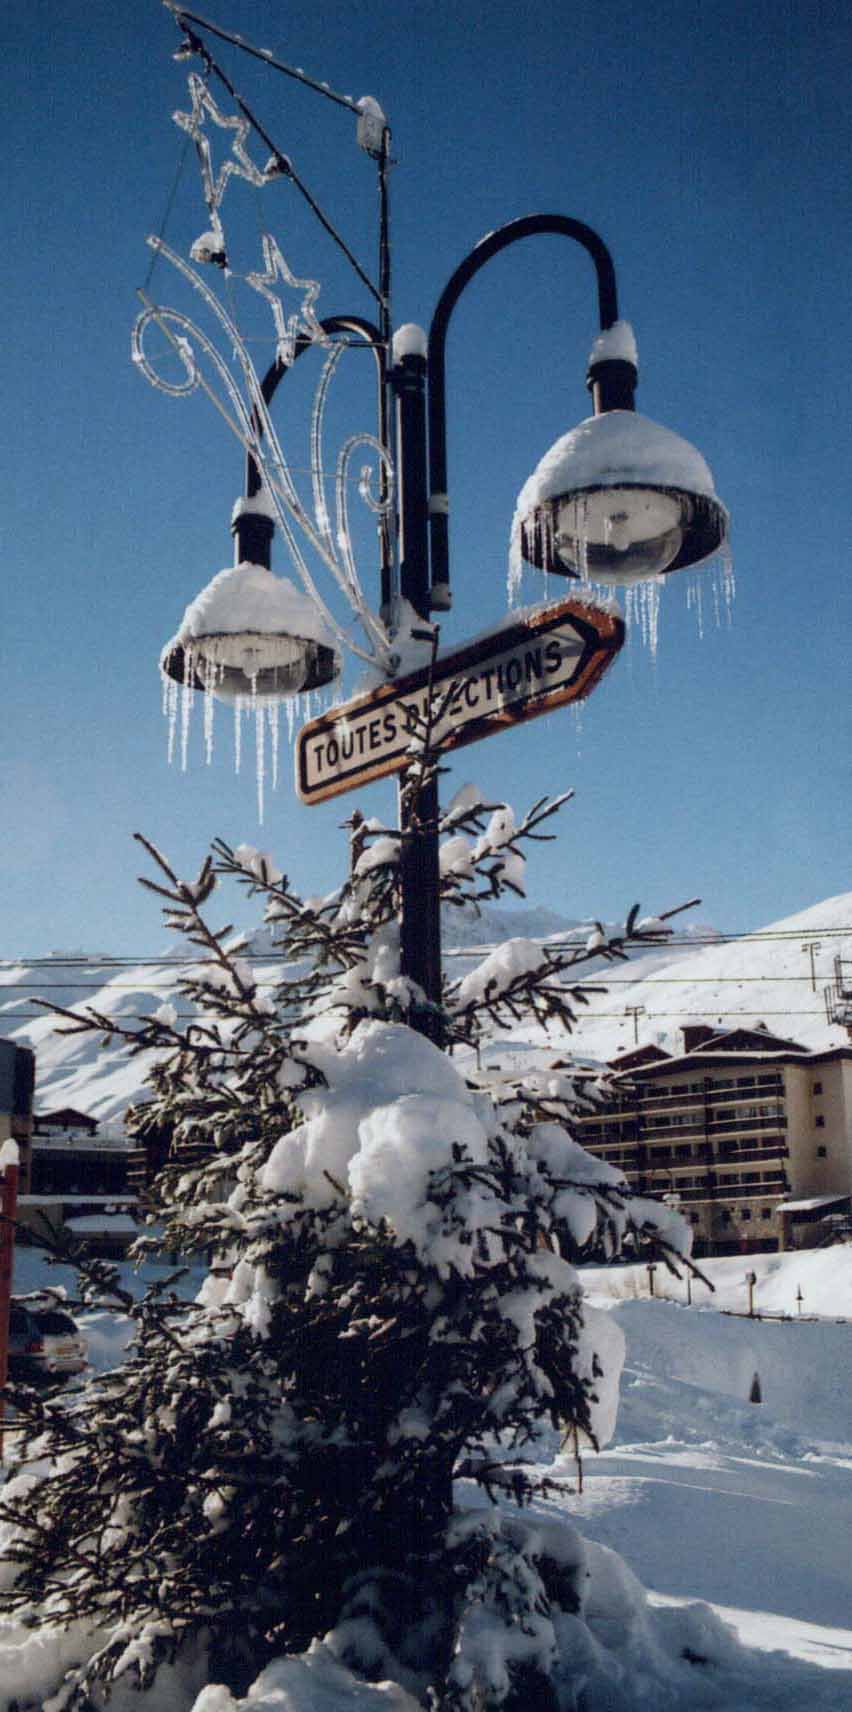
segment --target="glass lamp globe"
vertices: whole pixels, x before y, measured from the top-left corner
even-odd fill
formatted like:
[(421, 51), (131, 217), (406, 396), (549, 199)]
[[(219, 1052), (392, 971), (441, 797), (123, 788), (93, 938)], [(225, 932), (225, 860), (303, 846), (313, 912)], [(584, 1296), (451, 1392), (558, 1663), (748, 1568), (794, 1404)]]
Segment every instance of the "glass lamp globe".
[(558, 441), (544, 457), (518, 497), (513, 530), (523, 558), (545, 570), (584, 580), (627, 585), (663, 575), (709, 558), (726, 539), (728, 516), (715, 494), (711, 472), (700, 453), (679, 436), (630, 410), (612, 410), (588, 419)]
[(334, 649), (306, 638), (283, 634), (272, 636), (248, 632), (203, 635), (182, 643), (176, 639), (166, 645), (160, 663), (163, 674), (179, 683), (211, 694), (222, 701), (235, 701), (239, 696), (255, 701), (276, 701), (321, 687), (333, 681), (339, 674), (339, 661)]

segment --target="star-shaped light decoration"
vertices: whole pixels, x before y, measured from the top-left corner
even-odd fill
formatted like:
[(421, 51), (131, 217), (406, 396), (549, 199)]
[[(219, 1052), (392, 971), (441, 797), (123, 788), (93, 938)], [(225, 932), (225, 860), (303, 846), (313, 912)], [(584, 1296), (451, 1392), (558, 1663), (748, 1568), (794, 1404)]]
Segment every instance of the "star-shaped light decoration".
[[(202, 180), (204, 198), (210, 214), (211, 228), (194, 241), (190, 251), (192, 260), (212, 263), (225, 268), (228, 264), (224, 233), (219, 210), (230, 179), (236, 175), (256, 187), (264, 186), (268, 177), (250, 157), (245, 145), (250, 123), (242, 116), (227, 116), (220, 111), (204, 79), (197, 72), (190, 72), (188, 82), (192, 105), (190, 112), (175, 111), (173, 121), (192, 138), (196, 148)], [(206, 117), (221, 129), (232, 132), (231, 156), (225, 159), (214, 179), (209, 139), (204, 128)]]
[[(246, 282), (268, 300), (272, 309), (276, 333), (276, 355), (282, 366), (289, 367), (294, 361), (297, 338), (302, 337), (327, 346), (330, 341), (313, 309), (320, 291), (319, 282), (295, 277), (281, 252), (275, 239), (264, 233), (262, 242), (266, 272), (246, 274)], [(280, 295), (274, 288), (279, 280), (288, 287), (302, 294), (301, 304), (293, 314), (286, 316)]]

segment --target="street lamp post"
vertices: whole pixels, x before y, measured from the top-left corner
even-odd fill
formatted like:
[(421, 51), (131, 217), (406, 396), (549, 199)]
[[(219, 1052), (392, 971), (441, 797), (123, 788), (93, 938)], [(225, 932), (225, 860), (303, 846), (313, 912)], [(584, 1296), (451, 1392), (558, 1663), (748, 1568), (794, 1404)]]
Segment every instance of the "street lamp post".
[[(446, 441), (446, 338), (452, 314), (464, 290), (486, 264), (518, 241), (545, 236), (566, 237), (586, 250), (596, 270), (599, 328), (586, 372), (594, 413), (552, 446), (520, 492), (513, 525), (513, 551), (532, 565), (584, 584), (652, 581), (710, 557), (724, 541), (728, 520), (701, 455), (680, 437), (634, 413), (637, 361), (633, 330), (619, 318), (614, 264), (604, 241), (587, 224), (560, 214), (532, 214), (513, 221), (482, 239), (455, 270), (438, 300), (428, 335), (408, 325), (391, 337), (387, 181), (390, 133), (380, 106), (369, 98), (354, 103), (277, 61), (276, 68), (310, 85), (358, 116), (358, 142), (378, 165), (380, 194), (379, 284), (373, 285), (283, 154), (274, 148), (270, 166), (295, 184), (379, 303), (379, 326), (351, 314), (316, 321), (309, 306), (297, 335), (287, 335), (274, 284), (279, 274), (291, 285), (314, 286), (291, 275), (273, 239), (263, 237), (266, 273), (246, 276), (273, 304), (279, 336), (276, 359), (262, 381), (249, 378), (250, 407), (241, 436), (248, 449), (245, 495), (233, 515), (236, 566), (208, 585), (161, 656), (161, 669), (173, 682), (223, 699), (261, 703), (326, 684), (339, 672), (340, 647), (317, 620), (321, 604), (306, 574), (307, 596), (271, 576), (271, 547), (277, 515), (285, 527), (280, 498), (271, 508), (262, 478), (263, 436), (273, 433), (266, 410), (284, 375), (315, 339), (364, 341), (374, 352), (378, 383), (378, 435), (371, 441), (380, 458), (380, 604), (378, 617), (358, 593), (358, 614), (392, 672), (396, 624), (436, 641), (430, 615), (451, 606)], [(437, 786), (434, 769), (412, 767), (410, 751), (400, 748), (382, 770), (400, 772), (400, 971), (423, 992), (425, 1003), (414, 1006), (414, 1026), (440, 1043), (441, 965)], [(249, 126), (271, 141), (195, 33), (207, 21), (174, 6), (185, 52), (203, 58), (206, 79), (190, 74), (191, 112), (174, 115), (196, 144), (212, 226), (192, 247), (192, 259), (228, 265), (220, 208), (227, 173), (212, 180), (205, 122), (234, 131), (237, 165), (228, 168), (257, 185), (267, 181), (242, 148)], [(146, 306), (134, 334), (134, 358), (158, 385), (142, 348), (144, 328), (155, 320), (182, 360), (188, 379), (163, 389), (182, 396), (200, 382), (183, 317), (159, 310), (143, 296)], [(323, 503), (315, 526), (299, 510), (285, 474), (283, 501), (333, 568), (335, 547)], [(149, 241), (194, 285), (239, 346), (239, 332), (191, 270), (158, 238)], [(217, 110), (205, 82), (215, 72), (243, 116), (232, 121)], [(496, 717), (472, 723), (469, 742), (510, 722), (512, 700), (507, 696)], [(588, 645), (590, 608), (571, 610), (574, 655)], [(600, 674), (589, 669), (574, 690), (569, 683), (553, 706), (587, 692)], [(349, 776), (322, 789), (326, 795), (364, 782)], [(553, 698), (540, 689), (535, 711), (546, 711)], [(238, 610), (243, 587), (249, 596), (245, 624)], [(216, 28), (213, 33), (246, 49), (244, 41)], [(608, 641), (608, 662), (621, 643)], [(243, 350), (243, 371), (254, 374)]]
[[(446, 340), (451, 316), (464, 290), (489, 261), (521, 240), (548, 235), (566, 237), (584, 248), (595, 266), (601, 336), (589, 362), (587, 384), (593, 398), (594, 420), (610, 413), (633, 412), (637, 372), (632, 334), (613, 335), (619, 323), (615, 268), (607, 246), (593, 228), (562, 214), (535, 214), (516, 219), (481, 240), (456, 269), (442, 292), (432, 319), (425, 361), (412, 347), (390, 374), (400, 400), (398, 451), (401, 488), (402, 592), (422, 616), (451, 606), (447, 469)], [(524, 556), (544, 569), (577, 575), (581, 569), (603, 580), (632, 581), (700, 561), (720, 547), (726, 532), (726, 514), (714, 494), (688, 489), (692, 448), (663, 429), (656, 433), (677, 444), (673, 466), (662, 472), (628, 468), (615, 486), (605, 459), (576, 499), (570, 490), (555, 501), (562, 511), (573, 509), (584, 521), (595, 502), (603, 519), (602, 537), (582, 544), (577, 565), (570, 562), (557, 533), (555, 553), (539, 516), (535, 512), (521, 524)], [(432, 780), (420, 795), (418, 828), (403, 827), (402, 914), (403, 971), (420, 983), (431, 1006), (440, 1005), (441, 983), (437, 788)], [(423, 489), (423, 424), (420, 402), (424, 380), (428, 391), (428, 492)], [(661, 532), (653, 522), (650, 542), (643, 521), (668, 508), (670, 528)], [(614, 493), (618, 495), (611, 520), (605, 510)], [(672, 445), (664, 445), (661, 456), (671, 458)]]

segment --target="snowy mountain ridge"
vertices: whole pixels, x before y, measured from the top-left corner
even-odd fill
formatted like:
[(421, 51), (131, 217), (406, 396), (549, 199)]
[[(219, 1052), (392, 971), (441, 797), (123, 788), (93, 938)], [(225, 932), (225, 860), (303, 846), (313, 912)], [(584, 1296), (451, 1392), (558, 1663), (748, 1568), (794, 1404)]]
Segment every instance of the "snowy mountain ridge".
[[(674, 1053), (682, 1050), (682, 1028), (691, 1020), (729, 1026), (764, 1021), (769, 1029), (814, 1049), (846, 1043), (846, 1031), (827, 1021), (822, 991), (832, 979), (835, 959), (852, 945), (852, 892), (828, 900), (731, 942), (705, 943), (714, 930), (684, 921), (675, 945), (636, 953), (627, 964), (595, 958), (577, 971), (584, 981), (606, 985), (606, 992), (591, 997), (569, 1046), (580, 1057), (606, 1060), (635, 1044), (655, 1043)], [(132, 1060), (119, 1043), (103, 1049), (94, 1036), (58, 1034), (56, 1020), (46, 1013), (21, 1021), (37, 996), (69, 1008), (87, 1005), (129, 1023), (177, 996), (178, 961), (172, 946), (158, 962), (137, 964), (79, 952), (60, 954), (37, 963), (0, 965), (0, 1033), (35, 1049), (37, 1057), (37, 1110), (69, 1105), (105, 1120), (119, 1121), (127, 1105), (142, 1092), (146, 1070), (144, 1055)], [(504, 908), (484, 904), (478, 912), (454, 909), (444, 912), (444, 933), (450, 979), (467, 971), (476, 952), (510, 937), (567, 939), (585, 942), (592, 926), (542, 907)], [(537, 1049), (565, 1051), (565, 1039), (525, 1028), (504, 1039), (514, 1058)], [(248, 938), (247, 955), (261, 961), (272, 954), (268, 930), (262, 928)], [(258, 970), (261, 981), (273, 981), (272, 967), (264, 961)]]

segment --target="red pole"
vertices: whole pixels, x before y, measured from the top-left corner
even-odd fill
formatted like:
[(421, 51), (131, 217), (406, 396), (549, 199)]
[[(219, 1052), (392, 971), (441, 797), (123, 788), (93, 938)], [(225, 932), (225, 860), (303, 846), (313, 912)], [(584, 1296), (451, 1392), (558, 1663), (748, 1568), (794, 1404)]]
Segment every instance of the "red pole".
[(0, 1196), (0, 1319), (0, 1457), (2, 1457), (3, 1427), (5, 1408), (4, 1389), (8, 1374), (9, 1327), (14, 1253), (14, 1240), (19, 1170), (17, 1145), (13, 1142), (6, 1142), (0, 1152)]

